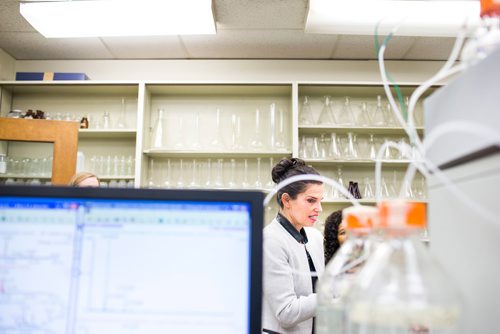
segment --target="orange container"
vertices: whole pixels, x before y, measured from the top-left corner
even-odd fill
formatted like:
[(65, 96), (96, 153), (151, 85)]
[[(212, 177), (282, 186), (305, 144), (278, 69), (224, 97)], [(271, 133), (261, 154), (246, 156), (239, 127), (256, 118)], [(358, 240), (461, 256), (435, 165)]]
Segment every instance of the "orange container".
[(481, 17), (490, 16), (488, 17), (495, 16), (500, 16), (500, 0), (481, 0), (480, 2), (481, 6), (481, 10), (480, 15)]

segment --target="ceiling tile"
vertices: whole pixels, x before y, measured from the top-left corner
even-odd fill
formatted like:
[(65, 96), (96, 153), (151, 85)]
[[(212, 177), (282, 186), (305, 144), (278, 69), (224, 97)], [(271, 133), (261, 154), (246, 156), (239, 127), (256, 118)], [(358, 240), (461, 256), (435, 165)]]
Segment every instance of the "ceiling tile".
[(103, 42), (111, 53), (115, 58), (124, 59), (173, 59), (186, 58), (187, 54), (178, 36), (152, 36), (150, 37), (113, 37), (101, 38)]
[(36, 31), (24, 18), (19, 11), (19, 0), (0, 0), (0, 32), (32, 32)]
[(0, 47), (16, 59), (21, 60), (61, 59), (108, 59), (113, 57), (106, 49), (102, 42), (97, 38), (58, 39), (46, 39), (38, 33), (34, 33), (26, 32), (20, 33), (0, 32)]
[[(375, 48), (375, 41), (374, 36), (348, 35), (340, 35), (335, 49), (331, 58), (338, 59), (377, 59)], [(391, 39), (385, 52), (385, 59), (400, 59), (414, 43), (416, 37), (408, 37), (396, 36)], [(383, 41), (380, 37), (379, 44)]]
[(305, 34), (300, 30), (260, 30), (256, 31), (222, 31), (213, 36), (187, 36), (181, 37), (191, 58), (248, 58), (257, 59), (261, 58), (282, 59), (328, 59), (331, 53), (337, 38), (332, 35), (321, 35)]
[(307, 11), (307, 0), (215, 0), (215, 13), (218, 29), (242, 29), (246, 30), (257, 29), (303, 29), (305, 24), (305, 18)]
[(418, 37), (413, 45), (404, 56), (404, 60), (446, 60), (451, 52), (456, 39), (454, 38), (436, 37), (432, 38), (428, 37)]

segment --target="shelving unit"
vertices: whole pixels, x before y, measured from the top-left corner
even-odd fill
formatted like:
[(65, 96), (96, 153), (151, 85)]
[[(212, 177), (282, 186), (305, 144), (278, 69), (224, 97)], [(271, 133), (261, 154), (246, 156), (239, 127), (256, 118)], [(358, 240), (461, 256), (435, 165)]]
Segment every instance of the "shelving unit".
[[(322, 96), (331, 96), (333, 109), (341, 109), (344, 96), (349, 96), (351, 107), (356, 108), (364, 102), (368, 105), (375, 104), (378, 95), (385, 96), (381, 83), (359, 82), (165, 82), (69, 81), (64, 82), (1, 82), (1, 104), (0, 115), (4, 118), (11, 109), (39, 109), (63, 117), (68, 116), (77, 122), (84, 115), (89, 115), (90, 129), (80, 129), (78, 149), (84, 153), (86, 169), (92, 169), (93, 161), (101, 157), (110, 161), (116, 156), (135, 159), (133, 175), (99, 175), (104, 180), (134, 180), (135, 187), (161, 187), (166, 184), (172, 186), (176, 178), (192, 179), (195, 174), (196, 184), (210, 185), (218, 163), (223, 169), (222, 177), (227, 180), (234, 176), (241, 184), (245, 169), (250, 186), (238, 184), (233, 187), (226, 184), (218, 188), (248, 188), (261, 189), (259, 177), (264, 184), (269, 183), (271, 163), (288, 156), (300, 157), (301, 137), (313, 138), (333, 133), (341, 137), (353, 132), (365, 141), (369, 134), (380, 140), (404, 138), (407, 134), (398, 126), (376, 126), (368, 124), (353, 124), (341, 126), (334, 124), (299, 124), (303, 98), (308, 95), (313, 116), (318, 119), (322, 106)], [(340, 157), (305, 158), (306, 162), (316, 167), (322, 174), (334, 178), (337, 168), (341, 166), (348, 177), (362, 178), (373, 174), (375, 161), (364, 156), (353, 159)], [(410, 162), (406, 159), (383, 160), (383, 172), (401, 174)], [(154, 147), (153, 142), (159, 109), (163, 109), (163, 136), (160, 147)], [(348, 200), (325, 198), (325, 213), (349, 205)], [(25, 154), (29, 149), (19, 149), (17, 145), (2, 145), (0, 149), (10, 155)], [(417, 83), (400, 84), (402, 95), (407, 96), (417, 87)], [(419, 135), (424, 136), (422, 124), (422, 107), (418, 104), (416, 115)], [(109, 112), (111, 123), (108, 128), (103, 128), (102, 115)], [(167, 163), (172, 165), (169, 174), (172, 180), (166, 183), (164, 170)], [(120, 117), (124, 118), (127, 126), (119, 128), (116, 121)], [(374, 204), (372, 198), (361, 203)], [(187, 181), (180, 184), (184, 187), (191, 187)], [(209, 174), (206, 169), (211, 165)]]

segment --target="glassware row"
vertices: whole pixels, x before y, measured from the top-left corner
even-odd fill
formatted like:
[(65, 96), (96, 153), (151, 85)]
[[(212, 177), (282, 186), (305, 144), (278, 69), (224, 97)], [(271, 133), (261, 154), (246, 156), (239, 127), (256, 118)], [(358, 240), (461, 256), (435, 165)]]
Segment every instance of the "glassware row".
[[(390, 199), (401, 198), (417, 200), (427, 200), (427, 190), (425, 178), (421, 174), (416, 175), (412, 182), (403, 186), (405, 171), (392, 170), (382, 172), (381, 183), (381, 199)], [(358, 173), (350, 171), (344, 174), (345, 168), (340, 166), (333, 170), (320, 170), (321, 174), (331, 178), (348, 190), (351, 182), (356, 183), (359, 190), (359, 198), (352, 193), (353, 197), (368, 200), (375, 200), (376, 196), (375, 179), (373, 173)], [(337, 188), (327, 185), (325, 188), (324, 200), (343, 200), (347, 197), (340, 193)], [(401, 196), (401, 189), (403, 189), (403, 196)]]
[[(398, 121), (392, 110), (390, 105), (387, 100), (378, 95), (375, 101), (371, 99), (360, 99), (352, 100), (347, 96), (341, 98), (335, 99), (330, 96), (324, 96), (321, 100), (307, 96), (303, 96), (299, 109), (299, 125), (305, 126), (310, 125), (327, 125), (348, 127), (349, 126), (372, 127), (396, 127), (400, 126)], [(418, 127), (422, 125), (421, 110), (417, 110), (415, 123)], [(404, 98), (404, 107), (407, 111), (408, 103), (408, 97)]]
[[(378, 137), (373, 134), (363, 135), (358, 135), (352, 131), (344, 135), (333, 132), (328, 134), (322, 134), (319, 136), (310, 136), (302, 135), (300, 139), (299, 148), (299, 156), (303, 159), (324, 159), (347, 160), (376, 160), (379, 149), (385, 142), (392, 141), (402, 144), (408, 144), (408, 139), (405, 137)], [(400, 151), (391, 147), (387, 147), (383, 152), (382, 159), (386, 161), (410, 160), (418, 157), (415, 150), (409, 148), (406, 150)]]
[(5, 173), (1, 173), (5, 176), (18, 176), (40, 178), (50, 178), (52, 173), (52, 166), (53, 158), (52, 156), (37, 158), (20, 157), (10, 156), (6, 156), (6, 166)]
[(205, 149), (219, 151), (225, 150), (232, 151), (251, 150), (255, 151), (274, 150), (286, 152), (289, 146), (288, 141), (287, 128), (288, 120), (285, 109), (277, 107), (276, 103), (271, 103), (266, 109), (258, 108), (252, 113), (243, 113), (227, 112), (219, 108), (201, 115), (200, 112), (177, 114), (167, 114), (167, 109), (162, 108), (158, 109), (156, 116), (151, 126), (150, 148), (155, 149), (188, 150), (196, 150)]
[(130, 177), (134, 176), (135, 170), (135, 158), (131, 155), (127, 156), (123, 155), (119, 156), (120, 155), (93, 155), (90, 159), (90, 170), (100, 178), (121, 177)]
[(271, 189), (275, 185), (271, 178), (271, 169), (278, 160), (270, 156), (269, 158), (222, 159), (185, 159), (163, 158), (150, 158), (149, 162), (146, 186), (150, 188), (212, 188), (221, 189), (225, 188), (236, 189)]

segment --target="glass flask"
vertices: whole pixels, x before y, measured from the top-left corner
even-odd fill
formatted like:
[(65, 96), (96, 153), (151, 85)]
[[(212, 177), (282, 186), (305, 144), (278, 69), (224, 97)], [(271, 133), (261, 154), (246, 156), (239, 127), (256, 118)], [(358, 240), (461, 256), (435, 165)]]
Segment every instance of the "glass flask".
[[(102, 120), (103, 127), (104, 129), (108, 129), (111, 128), (111, 120), (110, 113), (106, 111), (105, 111), (103, 115), (103, 122)], [(68, 118), (68, 115), (70, 114), (67, 114), (66, 118)]]
[[(338, 166), (337, 169), (337, 173), (336, 180), (339, 184), (341, 186), (344, 188), (345, 188), (345, 186), (343, 178), (343, 173), (342, 166)], [(346, 197), (335, 187), (332, 187), (332, 196), (330, 196), (334, 199), (338, 199)]]
[(223, 188), (224, 186), (224, 180), (223, 175), (224, 163), (223, 159), (219, 158), (218, 160), (217, 158), (217, 164), (215, 172), (214, 186), (217, 188)]
[(342, 107), (336, 117), (336, 118), (338, 125), (343, 126), (353, 126), (354, 124), (354, 118), (352, 108), (349, 97), (345, 97), (344, 100)]
[(302, 136), (301, 138), (301, 142), (299, 146), (299, 157), (302, 159), (306, 159), (310, 158), (310, 155), (309, 150), (307, 144), (307, 140), (306, 136)]
[(236, 114), (232, 114), (231, 119), (231, 126), (232, 130), (231, 135), (231, 149), (233, 150), (237, 150), (242, 149), (240, 142), (241, 138), (241, 121), (240, 116)]
[(264, 143), (263, 143), (261, 138), (262, 138), (261, 132), (262, 128), (261, 121), (260, 110), (258, 107), (255, 112), (255, 122), (254, 137), (252, 141), (250, 143), (251, 148), (255, 150), (260, 150), (264, 149)]
[(194, 118), (193, 123), (194, 123), (193, 130), (194, 139), (191, 144), (190, 147), (192, 150), (196, 150), (201, 149), (200, 134), (200, 116), (199, 112), (197, 112), (194, 114)]
[(207, 159), (206, 168), (206, 176), (205, 187), (208, 188), (212, 187), (212, 166), (211, 159), (209, 158)]
[(156, 164), (155, 160), (152, 157), (149, 162), (148, 170), (147, 187), (150, 188), (155, 188), (156, 186), (155, 182)]
[(374, 194), (372, 186), (372, 182), (369, 177), (365, 177), (364, 179), (363, 186), (363, 198), (368, 199), (372, 199), (374, 198)]
[(382, 127), (387, 126), (387, 123), (383, 109), (382, 102), (382, 98), (379, 94), (377, 97), (377, 102), (375, 107), (371, 116), (371, 119), (372, 125), (378, 127)]
[(299, 114), (299, 125), (311, 125), (315, 124), (313, 115), (312, 110), (310, 104), (309, 97), (304, 95), (303, 100)]
[(359, 273), (357, 279), (346, 296), (347, 326), (349, 334), (358, 334), (362, 333), (379, 334), (385, 333), (398, 334), (436, 333), (440, 334), (459, 333), (459, 321), (462, 308), (461, 298), (453, 283), (453, 279), (448, 277), (421, 240), (421, 233), (426, 224), (426, 204), (399, 200), (383, 202), (379, 205), (380, 215), (379, 234), (381, 239), (364, 266)]
[(163, 147), (164, 133), (164, 109), (159, 108), (161, 109), (158, 109), (158, 115), (156, 120), (154, 124), (152, 135), (151, 143), (151, 147), (154, 148), (159, 149)]
[(312, 140), (312, 144), (311, 157), (312, 159), (316, 159), (320, 158), (319, 143), (319, 138), (317, 137), (313, 137)]
[(235, 159), (230, 159), (230, 167), (229, 174), (228, 187), (232, 188), (236, 188), (237, 184), (236, 183), (236, 175), (235, 177), (236, 171), (236, 163)]
[(334, 159), (341, 159), (342, 157), (342, 149), (340, 143), (340, 141), (336, 134), (332, 132), (330, 135), (330, 144), (328, 153), (328, 157)]
[(261, 176), (261, 159), (260, 157), (256, 159), (256, 175), (255, 188), (258, 189), (262, 189), (263, 187)]
[(191, 180), (189, 184), (189, 188), (197, 188), (199, 187), (198, 180), (198, 171), (196, 158), (192, 160), (191, 169)]
[[(271, 173), (268, 173), (267, 181), (265, 185), (265, 188), (268, 189), (272, 189), (274, 186), (275, 185), (272, 179), (272, 177)], [(275, 158), (271, 157), (269, 159), (269, 167), (268, 171), (272, 171), (272, 170), (274, 166), (274, 159)]]
[(331, 99), (328, 95), (323, 98), (323, 104), (322, 109), (320, 115), (318, 119), (318, 125), (333, 125), (337, 123), (333, 112)]
[(283, 109), (279, 109), (278, 112), (278, 126), (276, 134), (276, 139), (275, 146), (277, 150), (282, 151), (286, 151), (286, 145), (285, 124), (285, 117)]
[(179, 159), (178, 167), (177, 172), (177, 180), (176, 187), (180, 189), (181, 189), (185, 187), (184, 174), (184, 163), (183, 159)]
[(390, 104), (391, 103), (387, 103), (386, 108), (384, 108), (383, 107), (384, 117), (386, 121), (386, 126), (388, 126), (392, 127), (397, 126), (397, 120), (393, 110)]
[(368, 158), (372, 160), (376, 160), (377, 156), (377, 151), (375, 143), (374, 135), (373, 134), (369, 134), (368, 147)]
[(371, 253), (376, 242), (374, 238), (369, 238), (372, 227), (378, 220), (378, 209), (370, 206), (354, 206), (346, 208), (342, 212), (342, 223), (346, 227), (347, 237), (344, 243), (327, 264), (323, 276), (319, 279), (316, 287), (318, 303), (316, 318), (316, 334), (346, 333), (346, 296), (360, 270)]
[(248, 188), (250, 187), (249, 178), (248, 180), (249, 172), (248, 163), (248, 159), (244, 159), (243, 174), (242, 181), (241, 186), (242, 184), (242, 188)]
[(368, 106), (366, 102), (362, 102), (361, 106), (360, 106), (357, 114), (355, 114), (356, 117), (355, 122), (357, 126), (367, 127), (371, 125), (371, 121), (370, 119)]
[(172, 184), (171, 183), (171, 172), (172, 170), (171, 163), (170, 159), (168, 159), (164, 162), (162, 170), (163, 176), (162, 175), (163, 183), (163, 188), (171, 188)]
[(272, 150), (276, 148), (276, 140), (277, 124), (276, 105), (275, 103), (271, 103), (269, 110), (270, 116), (270, 131), (269, 142), (269, 146)]
[(122, 129), (123, 129), (127, 128), (126, 115), (126, 102), (125, 98), (122, 98), (121, 101), (121, 105), (120, 114), (119, 118), (117, 122), (117, 128)]
[(358, 159), (358, 148), (356, 135), (352, 132), (348, 132), (347, 135), (347, 140), (345, 145), (344, 150), (345, 159), (351, 160)]
[(223, 150), (225, 147), (223, 137), (223, 133), (221, 125), (221, 111), (218, 107), (216, 110), (216, 115), (215, 134), (215, 138), (212, 140), (211, 145), (215, 150)]
[(322, 159), (326, 159), (328, 156), (328, 140), (325, 136), (325, 134), (321, 134), (319, 139), (318, 148), (318, 158)]

